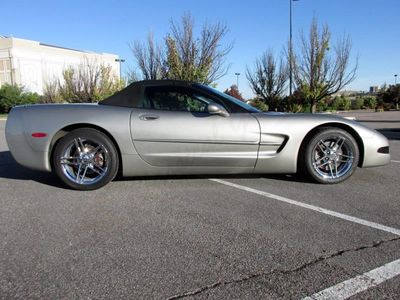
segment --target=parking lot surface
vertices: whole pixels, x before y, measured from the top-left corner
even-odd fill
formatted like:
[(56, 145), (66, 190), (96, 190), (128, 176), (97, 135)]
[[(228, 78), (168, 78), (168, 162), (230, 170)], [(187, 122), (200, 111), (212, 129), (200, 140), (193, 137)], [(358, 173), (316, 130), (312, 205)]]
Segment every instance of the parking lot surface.
[(308, 182), (296, 176), (275, 175), (261, 176), (185, 177), (133, 178), (114, 181), (101, 190), (82, 192), (66, 189), (54, 175), (30, 170), (16, 164), (7, 148), (4, 135), (5, 121), (0, 122), (0, 298), (35, 298), (54, 299), (59, 298), (128, 299), (301, 299), (311, 295), (314, 299), (344, 298), (359, 299), (398, 299), (400, 294), (400, 184), (400, 115), (371, 114), (358, 116), (366, 125), (380, 130), (390, 138), (392, 161), (388, 166), (358, 170), (349, 180), (337, 185), (321, 185)]

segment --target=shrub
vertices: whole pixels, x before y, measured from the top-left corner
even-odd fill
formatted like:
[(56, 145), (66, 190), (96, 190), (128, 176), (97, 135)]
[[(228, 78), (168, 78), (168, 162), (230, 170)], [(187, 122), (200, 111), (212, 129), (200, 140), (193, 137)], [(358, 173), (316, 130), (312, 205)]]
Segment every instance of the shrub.
[(251, 100), (251, 102), (249, 104), (258, 109), (262, 111), (268, 111), (268, 105), (266, 103), (259, 99), (254, 99), (256, 100)]
[(0, 87), (0, 113), (8, 113), (11, 109), (13, 107), (17, 105), (31, 104), (35, 104), (39, 101), (40, 97), (37, 93), (25, 92), (22, 86), (5, 84)]
[(364, 99), (360, 97), (357, 97), (356, 99), (351, 102), (351, 108), (355, 110), (362, 109), (364, 105)]
[(327, 110), (328, 108), (328, 106), (325, 100), (322, 100), (318, 102), (317, 105), (317, 111), (322, 112)]
[(375, 108), (377, 104), (377, 100), (375, 96), (365, 96), (362, 98), (364, 101), (364, 107), (373, 109), (374, 108)]
[(330, 104), (330, 108), (334, 110), (338, 110), (338, 109), (341, 104), (341, 97), (337, 96), (335, 96), (335, 97)]
[(58, 82), (55, 80), (45, 83), (45, 84), (43, 88), (43, 94), (40, 101), (42, 103), (60, 103), (64, 101), (61, 97), (58, 86)]
[(336, 96), (333, 101), (331, 105), (331, 108), (335, 110), (349, 110), (351, 107), (351, 100), (348, 98), (344, 96)]

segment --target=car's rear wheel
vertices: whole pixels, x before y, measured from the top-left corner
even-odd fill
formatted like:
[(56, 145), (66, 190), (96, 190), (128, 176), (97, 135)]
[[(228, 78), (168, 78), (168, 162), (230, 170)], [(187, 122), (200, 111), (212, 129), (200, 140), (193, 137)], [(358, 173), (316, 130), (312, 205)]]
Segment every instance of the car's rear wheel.
[(64, 136), (55, 147), (53, 158), (53, 164), (55, 172), (62, 181), (70, 187), (79, 190), (92, 190), (97, 189), (105, 185), (112, 180), (113, 180), (117, 173), (119, 164), (118, 155), (117, 151), (112, 141), (104, 134), (97, 130), (89, 128), (81, 128), (73, 131)]
[(353, 136), (346, 131), (339, 128), (326, 127), (318, 130), (310, 139), (303, 149), (302, 158), (300, 164), (303, 170), (312, 179), (320, 183), (332, 184), (342, 182), (351, 176), (357, 168), (359, 160), (359, 148)]

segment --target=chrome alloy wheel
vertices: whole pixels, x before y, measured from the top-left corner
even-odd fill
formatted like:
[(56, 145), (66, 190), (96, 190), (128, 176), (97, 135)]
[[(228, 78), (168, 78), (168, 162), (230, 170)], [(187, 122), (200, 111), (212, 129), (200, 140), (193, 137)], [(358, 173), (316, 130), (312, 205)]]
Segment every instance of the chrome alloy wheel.
[(81, 185), (89, 185), (99, 181), (107, 174), (109, 161), (109, 156), (107, 148), (104, 145), (94, 141), (77, 137), (65, 147), (60, 159), (60, 163), (62, 167), (62, 171), (67, 178), (71, 181)]
[(341, 136), (332, 137), (319, 141), (313, 149), (312, 154), (312, 164), (314, 169), (318, 174), (324, 178), (332, 179), (336, 179), (341, 177), (345, 175), (352, 169), (354, 161), (354, 154), (350, 142), (345, 137)]

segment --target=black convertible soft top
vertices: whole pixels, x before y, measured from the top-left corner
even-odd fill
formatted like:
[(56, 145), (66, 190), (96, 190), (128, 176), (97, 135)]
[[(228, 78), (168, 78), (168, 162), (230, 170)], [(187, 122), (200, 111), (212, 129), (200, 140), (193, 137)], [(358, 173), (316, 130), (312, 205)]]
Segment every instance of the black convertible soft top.
[(120, 91), (105, 99), (99, 102), (100, 105), (120, 106), (125, 107), (141, 107), (141, 103), (144, 95), (144, 91), (146, 87), (151, 86), (166, 86), (170, 85), (179, 86), (188, 86), (192, 85), (192, 82), (181, 81), (175, 80), (144, 80), (140, 81), (134, 82), (126, 87)]

